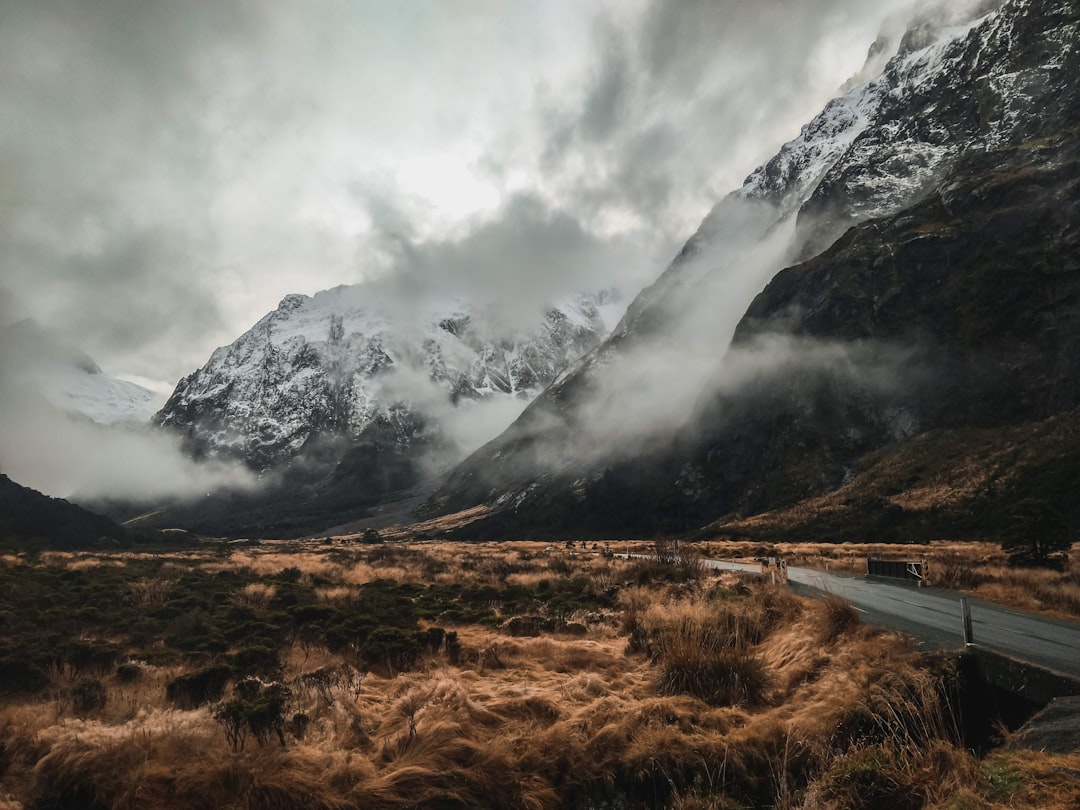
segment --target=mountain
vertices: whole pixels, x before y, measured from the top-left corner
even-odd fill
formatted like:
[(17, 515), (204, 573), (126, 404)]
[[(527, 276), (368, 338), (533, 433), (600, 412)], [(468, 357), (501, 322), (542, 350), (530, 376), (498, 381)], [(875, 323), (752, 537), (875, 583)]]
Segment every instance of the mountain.
[(526, 325), (515, 314), (461, 299), (429, 298), (403, 306), (394, 292), (371, 284), (339, 287), (310, 296), (290, 295), (231, 345), (216, 350), (205, 366), (182, 380), (154, 420), (163, 428), (178, 432), (194, 458), (238, 459), (262, 474), (265, 485), (258, 494), (235, 493), (172, 508), (161, 519), (205, 531), (271, 534), (300, 532), (365, 515), (368, 507), (393, 493), (411, 488), (496, 434), (549, 383), (602, 341), (623, 309), (613, 293), (582, 294), (548, 309)]
[(171, 544), (192, 542), (193, 538), (182, 532), (161, 533), (127, 529), (108, 518), (61, 499), (52, 498), (15, 482), (0, 473), (0, 547), (17, 550), (46, 548), (64, 550), (127, 547), (140, 543)]
[[(976, 7), (943, 5), (914, 21), (880, 74), (849, 89), (713, 210), (662, 277), (634, 301), (608, 341), (535, 401), (508, 430), (460, 465), (426, 511), (450, 512), (483, 503), (494, 507), (488, 518), (464, 531), (472, 536), (527, 536), (570, 529), (598, 534), (683, 530), (720, 518), (720, 525), (747, 524), (746, 516), (789, 507), (851, 485), (877, 463), (935, 431), (998, 430), (1059, 416), (1068, 423), (1080, 401), (1080, 371), (1073, 361), (1080, 343), (1080, 245), (1076, 155), (1080, 153), (1079, 8), (1062, 0), (1013, 0)], [(937, 526), (937, 531), (980, 532), (1007, 508), (999, 480)], [(916, 508), (910, 495), (932, 458), (899, 485), (880, 490), (858, 508), (894, 515)], [(1029, 462), (1080, 472), (1070, 451)], [(980, 522), (968, 520), (979, 504), (995, 503)]]
[(60, 337), (31, 320), (24, 320), (4, 327), (0, 332), (0, 371), (11, 386), (17, 386), (27, 393), (40, 397), (57, 410), (103, 425), (135, 426), (148, 424), (158, 401), (154, 393), (136, 384), (109, 376), (85, 353), (63, 341)]

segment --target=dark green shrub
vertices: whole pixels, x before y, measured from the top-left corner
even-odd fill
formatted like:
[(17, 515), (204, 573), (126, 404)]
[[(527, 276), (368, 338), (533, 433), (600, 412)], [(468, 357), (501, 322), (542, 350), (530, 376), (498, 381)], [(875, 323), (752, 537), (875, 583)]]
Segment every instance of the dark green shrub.
[(31, 694), (39, 692), (47, 687), (49, 683), (48, 677), (42, 668), (33, 662), (15, 658), (0, 658), (0, 695), (17, 694)]
[(450, 664), (456, 665), (460, 662), (462, 650), (461, 644), (456, 631), (447, 631), (445, 638), (445, 647), (448, 660)]
[(1067, 520), (1059, 509), (1051, 502), (1043, 499), (1027, 498), (1014, 505), (1010, 511), (1002, 531), (1002, 549), (1009, 553), (1009, 565), (1017, 567), (1041, 567), (1064, 571), (1068, 561), (1068, 552), (1073, 542), (1073, 535)]
[(228, 682), (232, 676), (232, 671), (229, 667), (220, 665), (206, 668), (175, 678), (166, 685), (166, 696), (169, 701), (181, 708), (192, 708), (220, 699)]
[(116, 677), (119, 682), (124, 683), (132, 683), (140, 679), (142, 674), (142, 668), (136, 663), (132, 662), (128, 662), (119, 665), (116, 670)]
[(71, 668), (73, 675), (103, 675), (113, 670), (120, 656), (120, 650), (113, 645), (94, 641), (76, 640), (66, 645), (63, 654), (63, 661)]
[(277, 650), (263, 645), (252, 645), (239, 650), (231, 656), (232, 667), (238, 672), (249, 674), (274, 674), (281, 668)]
[(428, 651), (432, 653), (437, 653), (442, 647), (446, 633), (444, 629), (439, 627), (430, 627), (426, 632), (425, 645)]
[(422, 649), (422, 643), (415, 632), (407, 631), (391, 627), (379, 627), (370, 634), (361, 647), (361, 658), (368, 667), (385, 667), (392, 672), (398, 672), (409, 669), (416, 661)]
[(107, 692), (103, 683), (96, 679), (83, 679), (74, 684), (70, 689), (69, 694), (75, 713), (83, 714), (104, 708), (107, 701)]
[[(213, 717), (222, 727), (228, 742), (234, 751), (242, 751), (249, 732), (254, 737), (260, 746), (264, 745), (272, 735), (276, 736), (281, 745), (285, 747), (286, 709), (292, 696), (289, 688), (279, 683), (264, 684), (256, 679), (244, 679), (235, 686), (233, 699), (216, 707), (213, 712)], [(292, 722), (302, 726), (300, 734), (306, 729), (306, 715), (296, 714)], [(305, 720), (296, 721), (299, 716)]]

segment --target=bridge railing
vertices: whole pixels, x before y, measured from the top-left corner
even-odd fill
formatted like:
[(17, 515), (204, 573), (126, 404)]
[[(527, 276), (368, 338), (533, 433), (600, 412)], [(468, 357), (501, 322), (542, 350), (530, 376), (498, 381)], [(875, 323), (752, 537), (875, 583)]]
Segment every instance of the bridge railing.
[(887, 560), (872, 558), (867, 558), (867, 575), (896, 579), (923, 584), (927, 583), (927, 560)]

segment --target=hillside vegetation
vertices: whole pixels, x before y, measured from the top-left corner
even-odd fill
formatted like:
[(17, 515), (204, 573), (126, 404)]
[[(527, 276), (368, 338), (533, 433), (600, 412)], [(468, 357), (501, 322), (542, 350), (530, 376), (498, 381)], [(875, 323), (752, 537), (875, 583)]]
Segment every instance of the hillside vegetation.
[(0, 707), (0, 807), (128, 808), (574, 807), (783, 808), (1073, 807), (1080, 798), (1074, 773), (1080, 758), (997, 751), (980, 758), (968, 748), (952, 705), (959, 675), (947, 658), (926, 658), (897, 635), (859, 625), (858, 614), (839, 599), (812, 604), (755, 577), (713, 576), (689, 555), (668, 564), (609, 559), (601, 546), (402, 544), (350, 546), (324, 540), (308, 544), (242, 544), (168, 555), (47, 553), (36, 557), (8, 555), (0, 563), (0, 610), (5, 630), (0, 658), (6, 694)]

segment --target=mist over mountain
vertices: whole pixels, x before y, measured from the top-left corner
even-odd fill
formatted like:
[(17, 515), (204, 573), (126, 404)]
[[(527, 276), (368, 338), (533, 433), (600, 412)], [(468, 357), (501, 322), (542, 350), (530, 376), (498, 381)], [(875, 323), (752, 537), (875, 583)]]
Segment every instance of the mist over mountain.
[(54, 332), (30, 320), (20, 320), (0, 328), (0, 468), (19, 483), (50, 493), (89, 501), (122, 493), (133, 500), (193, 494), (223, 487), (245, 487), (254, 481), (246, 471), (226, 462), (195, 463), (172, 437), (152, 429), (149, 420), (160, 401), (158, 395), (132, 382), (108, 375), (92, 358)]
[[(406, 307), (394, 285), (369, 284), (334, 288), (311, 296), (291, 295), (229, 346), (219, 348), (202, 368), (184, 378), (153, 420), (161, 433), (180, 438), (186, 453), (199, 462), (240, 463), (260, 479), (257, 491), (175, 502), (163, 510), (155, 503), (153, 523), (176, 523), (229, 534), (319, 529), (364, 514), (367, 508), (428, 480), (498, 434), (550, 383), (604, 339), (624, 309), (614, 291), (570, 296), (532, 323), (522, 321), (520, 313), (534, 308), (448, 298), (436, 289), (413, 295)], [(121, 502), (103, 506), (125, 517), (143, 510), (143, 504), (126, 505)]]
[[(857, 477), (863, 457), (899, 447), (927, 430), (1001, 426), (1043, 419), (1079, 405), (1076, 367), (1076, 199), (1077, 93), (1077, 9), (1070, 3), (1047, 1), (929, 7), (901, 37), (880, 74), (852, 86), (713, 210), (664, 275), (634, 301), (610, 339), (540, 397), (504, 434), (462, 464), (429, 506), (434, 513), (487, 503), (495, 513), (463, 533), (518, 536), (574, 530), (600, 534), (682, 530), (728, 515), (752, 515), (837, 489)], [(881, 39), (867, 61), (881, 62)]]

